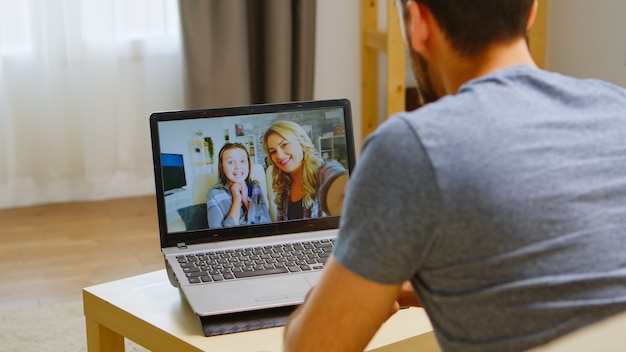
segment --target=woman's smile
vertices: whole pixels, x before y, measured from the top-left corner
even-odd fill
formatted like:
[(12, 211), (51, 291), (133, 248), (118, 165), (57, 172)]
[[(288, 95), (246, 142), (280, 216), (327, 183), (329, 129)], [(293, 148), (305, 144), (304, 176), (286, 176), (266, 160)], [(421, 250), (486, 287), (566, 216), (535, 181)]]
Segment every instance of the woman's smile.
[(282, 166), (286, 166), (292, 159), (289, 157), (286, 158), (280, 159), (279, 158), (278, 163)]
[(268, 150), (271, 159), (274, 164), (284, 172), (290, 173), (302, 166), (304, 152), (301, 145), (297, 142), (293, 142), (276, 133), (274, 133), (267, 138)]

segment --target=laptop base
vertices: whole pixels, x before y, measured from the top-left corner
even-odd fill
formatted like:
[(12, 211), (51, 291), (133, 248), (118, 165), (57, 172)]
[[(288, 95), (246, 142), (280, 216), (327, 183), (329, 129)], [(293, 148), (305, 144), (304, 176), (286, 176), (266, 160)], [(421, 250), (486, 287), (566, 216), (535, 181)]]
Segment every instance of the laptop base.
[(290, 314), (298, 307), (296, 306), (287, 306), (268, 309), (235, 313), (213, 316), (206, 316), (200, 317), (203, 332), (207, 337), (270, 328), (284, 326), (286, 323)]

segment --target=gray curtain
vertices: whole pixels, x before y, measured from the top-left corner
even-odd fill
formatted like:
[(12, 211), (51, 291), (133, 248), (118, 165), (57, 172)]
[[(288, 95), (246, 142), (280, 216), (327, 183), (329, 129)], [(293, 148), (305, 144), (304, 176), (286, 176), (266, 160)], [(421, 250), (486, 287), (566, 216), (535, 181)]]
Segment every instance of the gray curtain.
[(315, 0), (179, 0), (186, 68), (185, 92), (187, 108), (197, 108), (306, 100), (312, 99), (313, 91), (315, 36)]

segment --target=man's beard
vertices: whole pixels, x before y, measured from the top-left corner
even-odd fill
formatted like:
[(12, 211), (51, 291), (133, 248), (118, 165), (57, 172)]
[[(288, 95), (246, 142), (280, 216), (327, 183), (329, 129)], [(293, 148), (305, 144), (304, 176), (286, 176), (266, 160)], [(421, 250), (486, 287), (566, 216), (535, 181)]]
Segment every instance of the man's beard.
[[(412, 64), (413, 72), (417, 82), (418, 106), (419, 107), (438, 100), (441, 97), (446, 94), (440, 79), (439, 75), (433, 72), (425, 58), (420, 54), (412, 49), (411, 44), (411, 33), (406, 30), (407, 27), (412, 28), (410, 20), (405, 12), (399, 10), (399, 16), (401, 19), (401, 29), (406, 50), (408, 50)], [(397, 10), (401, 8), (400, 6), (396, 6)], [(405, 26), (408, 20), (409, 26)], [(438, 84), (436, 87), (434, 83)]]
[(418, 104), (420, 107), (426, 104), (437, 101), (442, 96), (437, 91), (433, 83), (433, 74), (426, 60), (418, 53), (413, 50), (409, 50), (412, 63), (413, 69), (417, 82)]

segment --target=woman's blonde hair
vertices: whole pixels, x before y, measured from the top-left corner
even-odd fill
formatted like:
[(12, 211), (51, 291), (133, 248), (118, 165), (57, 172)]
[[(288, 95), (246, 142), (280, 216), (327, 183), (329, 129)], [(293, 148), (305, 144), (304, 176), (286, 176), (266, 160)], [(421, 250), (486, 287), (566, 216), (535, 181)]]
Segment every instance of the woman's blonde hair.
[[(302, 162), (303, 186), (303, 191), (305, 195), (302, 203), (305, 208), (310, 209), (314, 206), (318, 174), (320, 168), (324, 162), (315, 147), (313, 143), (305, 131), (299, 124), (289, 121), (281, 120), (273, 123), (263, 135), (263, 148), (267, 156), (271, 156), (268, 150), (267, 141), (269, 136), (275, 133), (281, 136), (292, 143), (297, 143), (301, 145), (304, 153)], [(274, 165), (272, 173), (272, 187), (276, 195), (275, 202), (278, 207), (282, 209), (284, 198), (287, 194), (285, 190), (289, 188), (292, 181), (290, 176)]]

